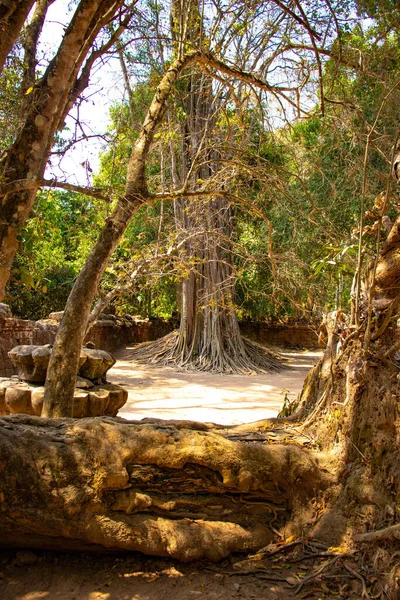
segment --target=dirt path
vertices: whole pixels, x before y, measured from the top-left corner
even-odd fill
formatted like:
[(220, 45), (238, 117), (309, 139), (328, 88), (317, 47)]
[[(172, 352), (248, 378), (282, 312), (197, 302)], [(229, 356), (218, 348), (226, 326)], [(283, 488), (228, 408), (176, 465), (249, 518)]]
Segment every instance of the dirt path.
[(36, 552), (37, 563), (30, 565), (20, 565), (17, 553), (0, 553), (0, 561), (2, 568), (0, 575), (0, 599), (5, 600), (191, 600), (197, 599), (212, 600), (295, 600), (296, 596), (283, 583), (263, 581), (253, 576), (227, 576), (223, 574), (228, 570), (232, 571), (232, 561), (227, 560), (217, 566), (204, 562), (186, 565), (169, 560), (145, 557), (138, 554), (131, 554), (124, 557), (110, 557), (94, 555), (60, 555)]
[(318, 351), (297, 352), (291, 351), (281, 351), (289, 368), (279, 373), (252, 376), (226, 375), (180, 371), (164, 367), (162, 368), (135, 363), (130, 358), (131, 352), (128, 348), (117, 355), (118, 362), (108, 373), (109, 381), (120, 384), (128, 388), (129, 392), (128, 402), (119, 414), (123, 418), (139, 420), (146, 417), (169, 419), (180, 419), (204, 422), (212, 422), (225, 425), (248, 423), (277, 416), (282, 406), (286, 389), (290, 399), (295, 399), (301, 390), (306, 374), (317, 361), (320, 355)]

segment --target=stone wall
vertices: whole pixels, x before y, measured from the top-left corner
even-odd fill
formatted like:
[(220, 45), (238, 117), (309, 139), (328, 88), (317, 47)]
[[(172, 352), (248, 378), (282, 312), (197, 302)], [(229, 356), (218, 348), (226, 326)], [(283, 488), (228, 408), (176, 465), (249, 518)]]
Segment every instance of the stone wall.
[(301, 349), (301, 348), (314, 349), (319, 348), (317, 329), (308, 325), (292, 324), (280, 324), (274, 325), (266, 323), (241, 323), (240, 328), (243, 335), (258, 342), (280, 347), (282, 348)]
[[(85, 341), (92, 340), (97, 348), (113, 352), (130, 344), (154, 340), (172, 331), (172, 325), (161, 320), (147, 321), (125, 321), (121, 323), (104, 320), (96, 322)], [(16, 373), (11, 361), (8, 357), (8, 353), (15, 345), (36, 345), (53, 344), (58, 326), (55, 320), (32, 321), (13, 318), (5, 318), (0, 315), (0, 376), (8, 377)]]
[(153, 320), (140, 320), (129, 322), (120, 323), (112, 321), (104, 320), (97, 321), (90, 331), (85, 341), (92, 341), (97, 348), (113, 352), (134, 343), (140, 343), (157, 339), (171, 332), (174, 327), (168, 322), (157, 319)]
[[(99, 320), (92, 328), (86, 340), (94, 342), (96, 348), (112, 352), (131, 344), (154, 340), (163, 336), (172, 331), (173, 327), (171, 323), (160, 320), (120, 320), (115, 321), (109, 320)], [(32, 321), (13, 318), (6, 318), (0, 315), (0, 376), (9, 377), (16, 372), (7, 354), (14, 346), (35, 344), (36, 345), (53, 344), (58, 325), (55, 320)], [(242, 323), (241, 330), (244, 335), (260, 343), (264, 343), (285, 348), (318, 348), (318, 337), (315, 329), (306, 325), (274, 325), (262, 323)]]
[(16, 372), (7, 354), (14, 346), (35, 344), (40, 345), (49, 344), (53, 343), (57, 329), (57, 324), (50, 322), (37, 322), (12, 318), (4, 318), (0, 317), (0, 376), (11, 376)]

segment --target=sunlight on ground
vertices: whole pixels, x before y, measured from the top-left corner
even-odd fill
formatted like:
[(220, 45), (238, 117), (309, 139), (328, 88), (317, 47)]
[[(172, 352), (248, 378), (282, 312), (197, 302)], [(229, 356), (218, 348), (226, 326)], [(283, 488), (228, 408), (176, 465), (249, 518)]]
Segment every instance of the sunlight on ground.
[(130, 391), (128, 401), (119, 414), (123, 418), (135, 420), (150, 418), (177, 419), (219, 423), (224, 425), (245, 423), (275, 417), (281, 409), (286, 393), (291, 400), (295, 399), (300, 391), (306, 374), (319, 358), (320, 352), (282, 352), (290, 368), (277, 373), (251, 376), (231, 375), (224, 375), (174, 370), (169, 368), (154, 367), (136, 363), (127, 359), (129, 349), (118, 355), (118, 361), (109, 374), (109, 381), (123, 385)]

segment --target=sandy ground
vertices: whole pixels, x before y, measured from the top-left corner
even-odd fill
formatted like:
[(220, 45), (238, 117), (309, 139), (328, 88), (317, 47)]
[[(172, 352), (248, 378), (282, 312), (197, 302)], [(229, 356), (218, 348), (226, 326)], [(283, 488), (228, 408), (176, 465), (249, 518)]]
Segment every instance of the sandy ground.
[(210, 374), (162, 368), (135, 363), (130, 358), (131, 351), (128, 347), (117, 355), (118, 362), (108, 373), (108, 381), (125, 386), (129, 391), (128, 401), (119, 414), (122, 418), (139, 420), (146, 417), (168, 419), (180, 419), (228, 425), (253, 422), (259, 420), (275, 417), (282, 407), (285, 392), (293, 401), (301, 390), (305, 375), (317, 361), (321, 353), (317, 351), (298, 352), (292, 351), (281, 351), (288, 368), (278, 373), (249, 376)]
[[(97, 555), (73, 555), (37, 552), (33, 554), (35, 562), (31, 565), (19, 560), (22, 553), (0, 552), (0, 600), (194, 600), (198, 599), (219, 600), (294, 600), (300, 596), (293, 594), (293, 587), (286, 585), (285, 579), (292, 574), (284, 568), (275, 571), (275, 564), (266, 569), (272, 579), (279, 576), (282, 580), (277, 582), (261, 580), (255, 576), (226, 575), (232, 568), (238, 557), (226, 560), (216, 565), (202, 561), (186, 565), (170, 560), (145, 557), (138, 554), (131, 554), (124, 557)], [(308, 598), (316, 600), (326, 598), (317, 594)]]

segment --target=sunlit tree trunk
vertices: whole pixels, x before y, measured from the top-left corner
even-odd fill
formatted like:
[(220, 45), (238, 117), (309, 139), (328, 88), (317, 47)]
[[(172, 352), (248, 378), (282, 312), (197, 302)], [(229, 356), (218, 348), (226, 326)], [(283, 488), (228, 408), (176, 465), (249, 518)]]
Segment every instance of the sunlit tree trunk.
[(44, 406), (42, 415), (50, 417), (71, 416), (73, 394), (81, 346), (84, 338), (88, 319), (101, 277), (115, 248), (136, 211), (149, 200), (145, 177), (145, 166), (148, 153), (158, 126), (162, 120), (167, 100), (179, 74), (183, 68), (195, 60), (196, 56), (192, 54), (172, 63), (158, 86), (148, 111), (141, 131), (135, 144), (129, 161), (125, 193), (119, 200), (112, 214), (108, 219), (93, 249), (86, 260), (66, 304), (63, 316), (56, 338), (47, 374)]

